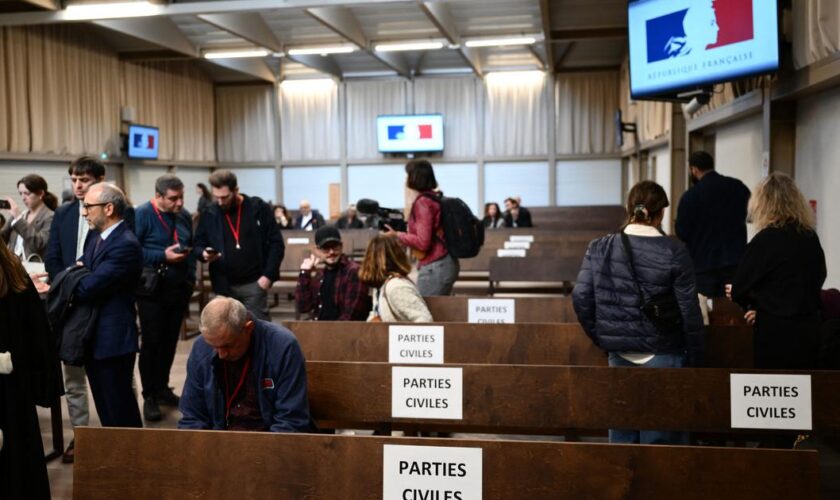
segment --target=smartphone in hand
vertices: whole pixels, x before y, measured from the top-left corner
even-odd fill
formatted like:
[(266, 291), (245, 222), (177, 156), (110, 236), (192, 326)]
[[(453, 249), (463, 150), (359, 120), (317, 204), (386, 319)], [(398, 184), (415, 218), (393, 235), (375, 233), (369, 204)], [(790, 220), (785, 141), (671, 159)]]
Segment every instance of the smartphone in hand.
[(11, 209), (11, 206), (8, 200), (2, 199), (0, 199), (0, 209)]

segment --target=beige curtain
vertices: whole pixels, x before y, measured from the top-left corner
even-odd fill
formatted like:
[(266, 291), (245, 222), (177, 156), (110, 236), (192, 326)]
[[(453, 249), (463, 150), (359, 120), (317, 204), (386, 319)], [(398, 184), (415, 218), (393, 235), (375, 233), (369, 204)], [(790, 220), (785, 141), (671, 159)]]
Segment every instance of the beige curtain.
[(163, 160), (186, 161), (215, 161), (215, 104), (213, 82), (194, 62), (169, 61), (165, 62), (141, 63), (122, 62), (123, 86), (123, 105), (133, 107), (136, 112), (136, 122), (158, 127), (160, 131), (160, 141), (159, 158)]
[(415, 79), (414, 84), (415, 113), (419, 114), (430, 113), (438, 113), (443, 115), (444, 123), (444, 157), (455, 158), (464, 158), (476, 156), (478, 152), (477, 143), (479, 139), (478, 98), (480, 81), (473, 77), (459, 78), (421, 78)]
[(29, 26), (27, 38), (27, 75), (29, 82), (29, 101), (32, 137), (30, 151), (40, 153), (65, 154), (98, 154), (102, 152), (116, 153), (119, 148), (119, 68), (117, 54), (78, 26), (65, 25)]
[(216, 145), (219, 162), (272, 162), (276, 160), (275, 146), (278, 139), (276, 132), (274, 107), (276, 103), (274, 96), (274, 88), (270, 85), (249, 85), (251, 86), (216, 87), (216, 120), (217, 126)]
[(383, 157), (378, 151), (377, 140), (376, 119), (378, 115), (395, 114), (405, 114), (407, 91), (405, 82), (401, 80), (389, 80), (387, 81), (363, 81), (346, 83), (347, 111), (347, 156), (351, 159), (371, 159)]
[(9, 152), (28, 152), (30, 148), (29, 100), (25, 67), (26, 63), (26, 29), (13, 27), (0, 28), (0, 151)]
[(793, 56), (795, 69), (799, 69), (834, 54), (840, 50), (840, 3), (836, 0), (793, 0), (792, 5)]
[(485, 80), (486, 95), (485, 122), (485, 155), (489, 157), (496, 156), (510, 157), (515, 156), (546, 155), (548, 151), (547, 142), (547, 125), (549, 119), (547, 79), (544, 74), (532, 72), (519, 75), (490, 74)]
[(615, 137), (614, 114), (618, 107), (618, 74), (614, 72), (600, 72), (596, 73), (565, 73), (557, 75), (556, 90), (556, 129), (558, 154), (600, 154), (611, 153), (616, 150)]
[[(621, 71), (619, 80), (620, 84), (620, 92), (619, 101), (622, 112), (622, 121), (636, 124), (640, 142), (644, 143), (666, 135), (670, 132), (671, 124), (671, 103), (652, 101), (635, 101), (631, 99), (630, 88), (629, 67), (627, 58), (625, 58)], [(625, 147), (631, 147), (635, 144), (632, 134), (624, 134), (624, 141)]]
[(285, 161), (306, 160), (337, 160), (340, 156), (340, 133), (338, 87), (335, 81), (325, 79), (316, 81), (298, 80), (287, 80), (280, 84), (281, 155)]

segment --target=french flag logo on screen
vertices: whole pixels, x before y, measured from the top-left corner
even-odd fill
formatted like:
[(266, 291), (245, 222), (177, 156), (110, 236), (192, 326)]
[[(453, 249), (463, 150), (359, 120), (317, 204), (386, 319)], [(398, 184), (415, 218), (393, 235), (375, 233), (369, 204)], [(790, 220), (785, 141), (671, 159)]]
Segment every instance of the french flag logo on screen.
[(417, 125), (389, 125), (387, 129), (388, 131), (388, 139), (393, 140), (420, 139), (420, 140), (433, 138), (433, 124), (419, 124)]
[(151, 134), (134, 133), (132, 139), (134, 148), (154, 150), (155, 146), (155, 136)]
[(646, 20), (647, 52), (648, 63), (702, 52), (707, 50), (753, 39), (754, 33), (753, 0), (692, 0), (689, 7), (666, 15)]

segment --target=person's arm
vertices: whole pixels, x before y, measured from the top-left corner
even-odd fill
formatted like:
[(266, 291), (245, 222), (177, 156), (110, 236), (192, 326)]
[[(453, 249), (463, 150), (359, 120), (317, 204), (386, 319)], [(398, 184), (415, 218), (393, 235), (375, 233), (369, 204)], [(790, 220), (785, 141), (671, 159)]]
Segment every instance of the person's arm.
[(118, 292), (122, 286), (122, 282), (128, 274), (134, 272), (142, 265), (142, 252), (139, 248), (131, 244), (124, 243), (115, 245), (108, 250), (109, 254), (101, 262), (89, 275), (81, 279), (74, 290), (77, 298), (84, 301), (91, 301), (101, 299)]
[(4, 242), (8, 243), (10, 239), (12, 228), (12, 223), (14, 218), (10, 216), (6, 220), (3, 226), (0, 230), (0, 236)]
[(147, 240), (152, 239), (154, 228), (151, 223), (152, 222), (145, 212), (135, 212), (135, 234), (142, 247), (143, 255), (143, 260), (144, 266), (151, 267), (155, 267), (166, 261), (165, 251), (162, 249), (149, 248)]
[(45, 216), (40, 229), (36, 229), (34, 225), (29, 223), (23, 218), (19, 219), (13, 226), (14, 230), (22, 237), (29, 247), (36, 249), (36, 253), (40, 255), (47, 246), (50, 234), (51, 224), (55, 214), (49, 213)]
[(747, 245), (733, 279), (731, 292), (732, 300), (738, 304), (746, 311), (754, 308), (752, 293), (754, 287), (772, 268), (772, 252), (769, 248), (766, 229), (757, 234)]
[(299, 345), (296, 340), (292, 340), (281, 357), (281, 364), (279, 378), (273, 382), (278, 385), (274, 394), (274, 409), (273, 422), (269, 429), (272, 432), (309, 432), (314, 431), (310, 414), (307, 392), (307, 379), (304, 358)]
[(369, 293), (367, 287), (363, 284), (359, 278), (358, 273), (352, 272), (347, 275), (347, 281), (342, 294), (339, 299), (339, 321), (347, 321), (364, 317), (371, 308)]
[(410, 247), (422, 252), (428, 252), (432, 247), (434, 236), (435, 206), (439, 211), (439, 205), (431, 200), (418, 198), (414, 205), (414, 219), (413, 223), (409, 224), (408, 232), (402, 232), (398, 233), (398, 238), (403, 245)]
[(196, 352), (199, 345), (196, 341), (193, 346), (187, 362), (187, 377), (182, 392), (179, 405), (179, 409), (183, 416), (178, 423), (178, 429), (212, 429), (211, 418), (205, 398), (203, 389), (205, 382), (203, 378), (204, 372), (199, 365), (200, 357)]
[(574, 288), (572, 292), (573, 306), (579, 321), (588, 337), (598, 346), (598, 342), (596, 332), (596, 303), (592, 273), (590, 252), (591, 248), (591, 244), (585, 255)]
[(300, 269), (297, 284), (295, 290), (295, 296), (297, 312), (302, 314), (308, 313), (317, 307), (318, 303), (318, 295), (319, 287), (314, 284), (319, 282), (320, 272), (314, 278), (311, 276), (312, 270)]
[(271, 283), (279, 279), (280, 268), (285, 252), (285, 247), (282, 234), (279, 227), (278, 227), (268, 204), (264, 203), (260, 203), (260, 216), (258, 219), (262, 221), (263, 231), (263, 236), (268, 242), (268, 250), (263, 271), (263, 277), (267, 278)]
[(530, 212), (527, 208), (520, 207), (518, 220), (517, 221), (517, 227), (533, 227)]
[(704, 361), (705, 345), (705, 331), (699, 304), (692, 261), (687, 250), (683, 245), (679, 245), (675, 255), (676, 264), (675, 271), (674, 293), (679, 307), (683, 323), (683, 329), (689, 366), (701, 366)]
[(691, 243), (691, 237), (693, 232), (694, 224), (693, 220), (690, 218), (693, 212), (689, 205), (690, 201), (688, 197), (684, 195), (678, 206), (677, 213), (677, 217), (675, 223), (675, 231), (678, 238), (687, 244)]
[[(193, 240), (193, 249), (192, 253), (197, 260), (205, 261), (202, 255), (204, 250), (209, 246), (209, 239), (207, 231), (208, 219), (212, 216), (210, 210), (202, 212), (197, 226)], [(221, 252), (222, 249), (215, 249)]]
[(49, 275), (50, 280), (54, 279), (55, 277), (63, 268), (61, 257), (61, 253), (60, 228), (64, 219), (64, 215), (66, 211), (62, 211), (61, 216), (56, 211), (50, 225), (46, 255), (44, 259), (45, 264), (45, 268)]

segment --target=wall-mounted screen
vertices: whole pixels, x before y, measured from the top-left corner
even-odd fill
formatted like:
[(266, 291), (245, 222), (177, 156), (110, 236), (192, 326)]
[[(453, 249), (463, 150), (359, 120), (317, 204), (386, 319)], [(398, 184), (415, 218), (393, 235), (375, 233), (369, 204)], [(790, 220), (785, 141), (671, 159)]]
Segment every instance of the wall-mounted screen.
[(426, 115), (384, 115), (377, 117), (377, 130), (378, 148), (379, 152), (398, 153), (423, 152), (433, 152), (442, 151), (444, 147), (443, 124), (443, 116), (439, 114), (430, 114)]
[(777, 70), (779, 65), (779, 52), (777, 10), (777, 0), (630, 0), (628, 10), (631, 93), (634, 98), (668, 96), (690, 89)]
[(139, 125), (130, 125), (128, 133), (127, 144), (128, 157), (139, 159), (157, 159), (159, 150), (159, 128)]

